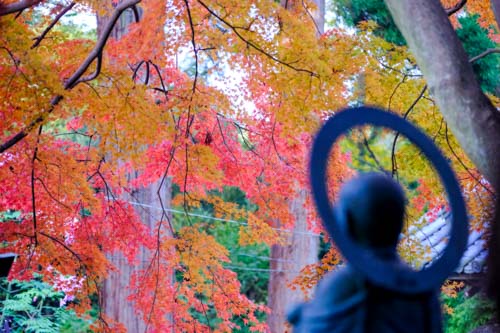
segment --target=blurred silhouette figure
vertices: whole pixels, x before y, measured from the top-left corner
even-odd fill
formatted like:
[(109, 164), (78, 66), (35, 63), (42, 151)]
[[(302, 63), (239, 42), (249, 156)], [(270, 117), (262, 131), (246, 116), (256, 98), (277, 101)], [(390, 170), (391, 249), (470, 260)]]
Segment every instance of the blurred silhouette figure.
[[(319, 284), (314, 297), (310, 302), (299, 304), (288, 314), (288, 319), (294, 328), (293, 333), (338, 333), (342, 332), (357, 333), (428, 333), (442, 332), (440, 305), (438, 299), (438, 290), (417, 294), (405, 294), (389, 290), (373, 284), (348, 264), (343, 267), (326, 274)], [(363, 173), (348, 182), (342, 187), (335, 213), (342, 218), (338, 221), (344, 221), (343, 230), (357, 244), (370, 249), (376, 256), (401, 270), (411, 270), (399, 258), (396, 251), (397, 242), (402, 229), (405, 211), (405, 195), (400, 185), (389, 177), (381, 173)]]

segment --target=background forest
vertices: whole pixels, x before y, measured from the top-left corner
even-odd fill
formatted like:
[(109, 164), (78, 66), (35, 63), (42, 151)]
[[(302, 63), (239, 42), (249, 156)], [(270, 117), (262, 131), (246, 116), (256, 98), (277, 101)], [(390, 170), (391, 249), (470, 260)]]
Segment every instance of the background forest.
[[(285, 307), (310, 296), (321, 276), (343, 261), (331, 244), (313, 207), (308, 184), (308, 157), (313, 136), (321, 124), (342, 107), (366, 104), (397, 112), (423, 129), (446, 154), (460, 181), (471, 217), (471, 231), (482, 231), (486, 239), (495, 233), (493, 214), (494, 185), (498, 183), (500, 119), (496, 111), (500, 90), (496, 1), (468, 0), (369, 1), (353, 0), (319, 1), (105, 0), (0, 0), (0, 253), (14, 252), (17, 256), (8, 279), (0, 279), (0, 321), (16, 332), (122, 332), (286, 332)], [(408, 200), (405, 228), (399, 251), (401, 256), (417, 268), (430, 259), (431, 251), (412, 239), (412, 230), (434, 222), (446, 208), (446, 196), (433, 170), (415, 146), (398, 134), (382, 128), (356, 128), (344, 137), (332, 153), (328, 183), (333, 202), (342, 183), (358, 171), (388, 172), (404, 186)], [(450, 283), (443, 286), (443, 307), (447, 332), (467, 332), (492, 320), (494, 305), (479, 294), (468, 298), (462, 284)], [(417, 17), (422, 10), (431, 23), (412, 24), (405, 14)], [(434, 24), (447, 41), (440, 41), (432, 33)]]

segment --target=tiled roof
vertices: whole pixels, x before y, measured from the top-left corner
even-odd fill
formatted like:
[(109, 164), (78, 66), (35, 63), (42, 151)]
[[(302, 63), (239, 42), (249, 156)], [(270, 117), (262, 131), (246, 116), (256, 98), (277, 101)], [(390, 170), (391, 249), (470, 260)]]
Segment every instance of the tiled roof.
[[(410, 238), (424, 247), (424, 252), (428, 254), (424, 258), (420, 263), (424, 267), (432, 263), (433, 260), (439, 257), (447, 244), (449, 232), (451, 224), (451, 214), (442, 210), (438, 215), (434, 221), (421, 227), (414, 227), (410, 229)], [(484, 238), (484, 231), (479, 231), (475, 230), (469, 233), (468, 245), (466, 250), (455, 273), (460, 274), (470, 274), (483, 273), (485, 269), (485, 263), (487, 255), (486, 241)]]

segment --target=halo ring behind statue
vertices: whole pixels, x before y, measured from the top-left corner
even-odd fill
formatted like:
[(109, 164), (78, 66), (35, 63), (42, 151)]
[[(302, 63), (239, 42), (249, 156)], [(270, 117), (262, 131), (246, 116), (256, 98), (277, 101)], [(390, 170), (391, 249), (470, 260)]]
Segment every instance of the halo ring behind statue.
[[(421, 131), (409, 122), (394, 114), (371, 107), (357, 107), (340, 111), (328, 120), (320, 130), (315, 139), (313, 146), (310, 165), (311, 184), (316, 205), (327, 230), (344, 256), (352, 266), (363, 274), (368, 280), (377, 285), (394, 291), (409, 294), (414, 294), (429, 291), (439, 287), (459, 264), (462, 255), (466, 248), (468, 236), (468, 225), (466, 209), (459, 185), (450, 166), (445, 158), (431, 140)], [(386, 127), (399, 132), (404, 135), (421, 149), (424, 154), (432, 163), (445, 187), (452, 212), (452, 224), (448, 243), (441, 256), (434, 261), (432, 265), (419, 271), (410, 270), (397, 267), (375, 256), (372, 251), (353, 242), (340, 228), (338, 218), (334, 212), (327, 194), (326, 173), (329, 154), (333, 145), (340, 136), (354, 126), (370, 125)]]

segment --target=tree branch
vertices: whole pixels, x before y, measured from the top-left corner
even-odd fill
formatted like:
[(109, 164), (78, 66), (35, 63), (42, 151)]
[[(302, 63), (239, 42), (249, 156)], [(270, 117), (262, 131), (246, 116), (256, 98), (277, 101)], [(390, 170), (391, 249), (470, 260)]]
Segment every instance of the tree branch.
[(73, 250), (67, 245), (62, 241), (57, 238), (50, 235), (41, 231), (38, 233), (47, 238), (60, 245), (75, 257), (81, 265), (82, 267), (87, 268), (80, 255)]
[(495, 197), (495, 193), (481, 182), (481, 180), (476, 177), (458, 155), (453, 148), (450, 141), (448, 131), (448, 127), (445, 123), (445, 137), (447, 145), (450, 151), (455, 158), (469, 175), (472, 179), (473, 179), (488, 192), (494, 197)]
[(137, 4), (133, 5), (132, 4), (131, 8), (133, 12), (134, 16), (134, 18), (137, 24), (140, 20), (140, 16), (141, 18), (140, 12), (137, 6)]
[[(70, 90), (80, 83), (95, 79), (100, 73), (102, 61), (102, 53), (113, 28), (121, 14), (127, 9), (138, 4), (142, 0), (127, 0), (119, 4), (115, 9), (94, 48), (73, 75), (67, 80), (63, 84), (65, 90)], [(34, 128), (42, 123), (48, 117), (63, 98), (63, 95), (56, 95), (51, 100), (49, 109), (41, 114), (23, 129), (6, 141), (0, 145), (0, 154), (16, 144), (27, 136)], [(96, 58), (97, 60), (96, 70), (90, 75), (82, 77), (92, 63)]]
[(446, 121), (464, 151), (482, 174), (493, 184), (500, 184), (500, 155), (495, 153), (500, 150), (500, 141), (498, 137), (500, 130), (500, 114), (488, 98), (484, 95), (476, 78), (467, 55), (452, 26), (448, 17), (439, 0), (385, 0), (395, 22), (403, 34), (428, 84), (429, 90)]
[(38, 158), (37, 156), (41, 133), (42, 135), (43, 125), (40, 125), (39, 128), (38, 135), (32, 158), (31, 179), (31, 187), (33, 219), (34, 236), (35, 248), (38, 244), (38, 240), (37, 219), (36, 205), (35, 186), (35, 164)]
[(100, 73), (102, 65), (102, 50), (98, 55), (96, 60), (97, 62), (95, 71), (91, 74), (80, 78), (75, 84), (75, 87), (78, 83), (87, 82), (95, 79)]
[(0, 3), (0, 16), (3, 16), (17, 12), (18, 12), (31, 7), (42, 1), (40, 0), (21, 0), (19, 1), (14, 3), (6, 4)]
[[(397, 173), (397, 163), (396, 154), (395, 156), (397, 141), (400, 135), (400, 132), (397, 132), (394, 138), (392, 145), (391, 153), (392, 167), (392, 171), (391, 173), (393, 178)], [(424, 94), (427, 89), (427, 85), (425, 85), (422, 89), (418, 96), (415, 100), (410, 106), (404, 114), (403, 118), (406, 119), (409, 115), (416, 105), (424, 95)]]
[(191, 32), (191, 42), (195, 58), (195, 71), (192, 88), (192, 93), (194, 93), (196, 89), (197, 81), (199, 73), (198, 70), (199, 65), (198, 50), (196, 45), (195, 36), (195, 31), (190, 8), (188, 0), (184, 0), (188, 16), (189, 24)]
[(450, 16), (454, 14), (464, 7), (464, 6), (467, 2), (467, 0), (461, 0), (454, 6), (446, 9), (446, 13), (449, 17)]
[(93, 50), (89, 54), (82, 64), (70, 78), (66, 81), (64, 85), (65, 89), (71, 89), (79, 83), (85, 81), (80, 81), (80, 79), (94, 60), (98, 59), (104, 48), (111, 34), (112, 30), (122, 13), (126, 10), (138, 4), (142, 0), (128, 0), (122, 2), (116, 7)]
[(51, 99), (50, 108), (44, 113), (43, 113), (22, 130), (12, 137), (0, 145), (0, 154), (4, 152), (23, 139), (38, 125), (42, 123), (48, 115), (52, 112), (54, 108), (62, 99), (62, 95), (58, 95)]
[(473, 63), (478, 60), (482, 58), (491, 54), (498, 53), (500, 53), (500, 49), (488, 49), (478, 55), (470, 59), (469, 60), (470, 63)]
[(318, 73), (305, 69), (296, 67), (290, 63), (285, 62), (264, 50), (253, 42), (244, 38), (238, 31), (238, 29), (229, 22), (220, 16), (213, 10), (206, 5), (203, 1), (199, 0), (198, 1), (210, 14), (229, 27), (242, 42), (246, 43), (246, 45), (263, 54), (274, 61), (298, 72), (303, 72), (315, 77), (319, 77)]
[(75, 2), (71, 2), (68, 6), (63, 9), (54, 19), (51, 23), (39, 36), (34, 38), (35, 41), (31, 48), (33, 49), (34, 48), (38, 46), (45, 37), (47, 33), (51, 30), (64, 15), (74, 7), (76, 3)]

